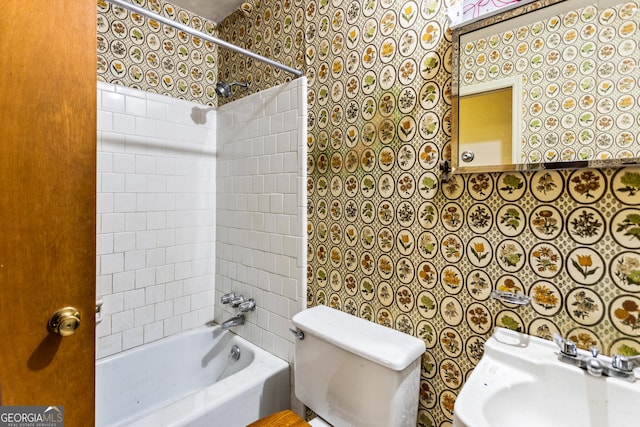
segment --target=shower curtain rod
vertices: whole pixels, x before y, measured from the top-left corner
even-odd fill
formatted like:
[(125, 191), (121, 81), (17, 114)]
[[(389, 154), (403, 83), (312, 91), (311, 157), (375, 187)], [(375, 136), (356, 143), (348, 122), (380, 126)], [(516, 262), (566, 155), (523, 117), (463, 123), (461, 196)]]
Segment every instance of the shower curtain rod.
[(262, 56), (220, 39), (201, 32), (190, 27), (147, 10), (124, 0), (106, 0), (113, 4), (135, 12), (195, 36), (235, 52), (243, 54), (252, 58), (283, 70), (292, 74), (297, 78), (302, 76), (303, 72)]

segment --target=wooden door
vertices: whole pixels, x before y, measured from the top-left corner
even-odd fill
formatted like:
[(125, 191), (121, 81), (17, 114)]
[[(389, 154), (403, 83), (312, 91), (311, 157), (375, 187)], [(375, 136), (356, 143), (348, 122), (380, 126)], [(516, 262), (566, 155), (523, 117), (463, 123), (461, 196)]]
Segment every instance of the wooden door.
[[(93, 425), (94, 417), (95, 317), (96, 143), (96, 0), (3, 0), (0, 15), (0, 397), (3, 405), (64, 406), (65, 426)], [(48, 330), (48, 320), (55, 311), (66, 306), (74, 306), (81, 311), (81, 325), (75, 334), (64, 338)]]

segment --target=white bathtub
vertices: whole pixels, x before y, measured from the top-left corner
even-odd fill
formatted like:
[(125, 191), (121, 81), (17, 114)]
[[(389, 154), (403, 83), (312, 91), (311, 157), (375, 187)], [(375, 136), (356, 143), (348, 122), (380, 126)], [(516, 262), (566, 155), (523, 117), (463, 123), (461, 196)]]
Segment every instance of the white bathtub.
[[(112, 426), (175, 426), (242, 427), (262, 417), (290, 407), (289, 364), (228, 331), (222, 331), (219, 326), (198, 328), (134, 349), (100, 360), (96, 364), (96, 423), (97, 427)], [(238, 345), (241, 354), (238, 362), (229, 357), (233, 345)]]

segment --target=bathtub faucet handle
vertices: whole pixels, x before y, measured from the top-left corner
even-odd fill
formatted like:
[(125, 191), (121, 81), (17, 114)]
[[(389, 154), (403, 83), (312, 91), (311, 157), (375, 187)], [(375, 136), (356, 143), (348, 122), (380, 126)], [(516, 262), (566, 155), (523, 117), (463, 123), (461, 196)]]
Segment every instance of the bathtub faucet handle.
[(246, 301), (244, 296), (242, 295), (240, 295), (235, 298), (230, 300), (230, 303), (231, 307), (237, 308), (240, 304)]
[(256, 307), (256, 305), (255, 300), (252, 298), (248, 300), (240, 303), (238, 307), (241, 312), (245, 313), (249, 311), (254, 311)]
[(223, 304), (227, 304), (229, 303), (236, 298), (236, 296), (234, 292), (229, 292), (231, 293), (224, 294), (221, 298), (221, 303)]

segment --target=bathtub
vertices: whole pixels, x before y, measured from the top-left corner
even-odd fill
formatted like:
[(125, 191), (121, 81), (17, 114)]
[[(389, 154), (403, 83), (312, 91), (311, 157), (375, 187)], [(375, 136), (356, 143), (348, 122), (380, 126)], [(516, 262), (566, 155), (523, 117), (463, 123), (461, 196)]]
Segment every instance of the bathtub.
[[(150, 344), (99, 360), (96, 364), (96, 427), (111, 426), (173, 426), (242, 427), (262, 417), (290, 407), (289, 364), (228, 331), (222, 331), (219, 326), (207, 327), (203, 326)], [(240, 351), (240, 357), (236, 362), (231, 355), (234, 344)]]

